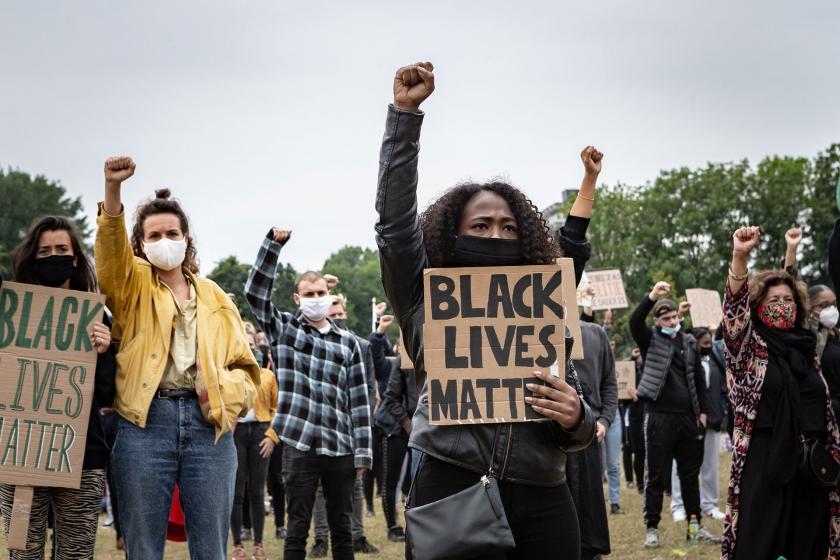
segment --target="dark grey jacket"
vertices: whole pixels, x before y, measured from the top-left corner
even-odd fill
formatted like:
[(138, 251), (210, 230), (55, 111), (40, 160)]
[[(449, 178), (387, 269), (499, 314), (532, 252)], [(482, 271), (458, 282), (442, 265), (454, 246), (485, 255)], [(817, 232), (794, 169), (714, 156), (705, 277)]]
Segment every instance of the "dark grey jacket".
[[(657, 401), (667, 380), (674, 350), (674, 345), (669, 337), (655, 328), (645, 358), (645, 363), (637, 392), (640, 398), (652, 401)], [(698, 361), (698, 355), (696, 338), (684, 332), (680, 337), (686, 365), (686, 380), (693, 412), (696, 417), (701, 413), (700, 398), (697, 388), (698, 381), (695, 377), (698, 373), (695, 368)]]
[(573, 361), (585, 397), (597, 420), (601, 422), (605, 428), (609, 428), (617, 412), (618, 399), (617, 384), (615, 372), (615, 360), (609, 345), (609, 339), (604, 328), (594, 323), (588, 322), (581, 322), (581, 328), (585, 359)]
[[(423, 387), (413, 422), (410, 446), (443, 461), (480, 473), (487, 473), (491, 468), (498, 478), (512, 482), (540, 486), (557, 486), (565, 481), (565, 452), (586, 448), (595, 438), (595, 418), (589, 407), (582, 402), (583, 420), (575, 431), (568, 432), (555, 422), (538, 422), (486, 425), (431, 426), (428, 417), (429, 412), (423, 347), (424, 299), (422, 274), (428, 263), (418, 216), (416, 191), (418, 180), (417, 168), (420, 131), (424, 114), (404, 112), (391, 106), (388, 111), (385, 132), (381, 149), (376, 209), (379, 215), (376, 229), (384, 288), (403, 332), (407, 353), (414, 363), (417, 383)], [(566, 255), (575, 259), (576, 275), (580, 275), (590, 252), (589, 243), (561, 237), (561, 245)], [(567, 360), (567, 378), (576, 379), (571, 361)]]

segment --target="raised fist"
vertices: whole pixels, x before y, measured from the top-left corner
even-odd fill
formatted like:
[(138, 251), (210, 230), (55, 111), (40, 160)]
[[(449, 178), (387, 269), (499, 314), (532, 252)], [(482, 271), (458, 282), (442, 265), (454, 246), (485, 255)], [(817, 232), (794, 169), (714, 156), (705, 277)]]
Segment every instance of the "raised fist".
[(324, 274), (323, 277), (327, 284), (328, 289), (332, 289), (339, 284), (339, 278), (331, 274)]
[(657, 301), (668, 294), (671, 288), (669, 283), (662, 281), (656, 283), (651, 292), (649, 296), (652, 301)]
[(785, 239), (788, 246), (797, 247), (801, 241), (803, 237), (803, 233), (802, 228), (798, 227), (794, 227), (787, 230), (785, 234)]
[(581, 153), (581, 159), (584, 165), (586, 173), (590, 175), (597, 175), (602, 171), (601, 162), (603, 157), (603, 153), (599, 151), (593, 146), (587, 146)]
[(383, 315), (379, 320), (379, 324), (377, 328), (377, 333), (384, 334), (388, 328), (394, 321), (394, 317), (391, 315)]
[(122, 156), (112, 157), (107, 159), (104, 165), (104, 170), (106, 182), (121, 183), (133, 175), (136, 165), (131, 157)]
[(375, 308), (376, 316), (378, 317), (382, 317), (387, 309), (387, 302), (378, 302), (380, 303), (375, 303)]
[(279, 243), (286, 243), (290, 238), (292, 231), (290, 230), (284, 230), (277, 228), (272, 228), (272, 233), (274, 240)]
[(756, 226), (738, 228), (733, 235), (733, 252), (748, 255), (754, 247), (758, 244), (760, 236), (760, 228)]
[(691, 304), (689, 302), (685, 301), (679, 304), (678, 312), (678, 316), (681, 318), (685, 317), (685, 315), (689, 312), (691, 308)]
[(415, 64), (400, 68), (396, 73), (393, 86), (394, 98), (394, 105), (398, 108), (406, 111), (417, 112), (421, 103), (431, 95), (435, 88), (434, 73), (434, 67), (431, 62), (420, 62)]

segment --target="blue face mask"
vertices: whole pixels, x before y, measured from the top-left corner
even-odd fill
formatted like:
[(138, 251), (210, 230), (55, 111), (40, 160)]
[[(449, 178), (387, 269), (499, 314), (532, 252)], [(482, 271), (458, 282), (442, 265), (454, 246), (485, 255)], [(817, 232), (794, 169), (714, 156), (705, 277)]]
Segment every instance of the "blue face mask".
[(665, 326), (660, 327), (662, 333), (668, 336), (672, 336), (676, 334), (680, 331), (681, 327), (681, 323), (676, 323), (678, 324), (674, 327), (663, 327)]

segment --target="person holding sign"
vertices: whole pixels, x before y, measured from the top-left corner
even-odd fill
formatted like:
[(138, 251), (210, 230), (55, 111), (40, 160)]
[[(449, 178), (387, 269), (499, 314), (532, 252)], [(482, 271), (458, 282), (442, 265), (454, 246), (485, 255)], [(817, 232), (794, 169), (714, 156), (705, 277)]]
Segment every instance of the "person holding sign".
[[(109, 450), (100, 420), (99, 408), (110, 406), (114, 398), (114, 380), (116, 365), (107, 316), (101, 321), (92, 322), (88, 335), (98, 354), (95, 373), (93, 399), (90, 409), (80, 487), (76, 489), (64, 488), (36, 487), (33, 496), (26, 551), (10, 551), (10, 559), (44, 558), (49, 510), (53, 511), (55, 535), (55, 560), (84, 557), (93, 558), (101, 499), (104, 489)], [(77, 228), (69, 218), (58, 216), (44, 216), (35, 221), (24, 238), (11, 254), (16, 282), (94, 293), (97, 289), (96, 280)], [(9, 531), (15, 491), (15, 486), (3, 483), (0, 487), (0, 506), (7, 535)], [(60, 389), (50, 386), (50, 401), (54, 391), (61, 395)]]
[[(682, 333), (677, 303), (665, 297), (671, 289), (667, 282), (658, 282), (633, 312), (629, 320), (631, 333), (639, 347), (645, 362), (636, 395), (645, 402), (645, 445), (647, 456), (647, 476), (645, 490), (645, 521), (647, 529), (644, 544), (648, 548), (659, 547), (659, 525), (666, 482), (669, 476), (668, 467), (675, 458), (688, 520), (687, 539), (716, 544), (719, 540), (700, 525), (701, 509), (698, 477), (703, 458), (703, 438), (706, 422), (706, 404), (700, 353), (695, 338), (687, 333)], [(654, 327), (647, 327), (646, 319), (652, 310), (654, 317)]]
[[(566, 482), (565, 471), (566, 453), (587, 447), (595, 438), (595, 417), (583, 400), (569, 359), (561, 366), (570, 382), (549, 374), (549, 367), (537, 373), (526, 389), (534, 393), (523, 405), (548, 421), (493, 424), (432, 425), (424, 359), (424, 269), (430, 267), (553, 265), (562, 254), (574, 258), (576, 285), (591, 251), (585, 237), (595, 195), (595, 186), (603, 155), (590, 145), (581, 154), (586, 173), (581, 189), (557, 243), (539, 211), (521, 191), (506, 183), (462, 184), (447, 191), (418, 218), (417, 199), (419, 136), (424, 115), (418, 108), (434, 90), (435, 80), (432, 63), (418, 63), (399, 69), (394, 80), (394, 103), (389, 107), (381, 150), (376, 208), (379, 218), (376, 227), (384, 287), (404, 336), (406, 347), (414, 362), (416, 379), (423, 387), (411, 430), (410, 447), (423, 452), (408, 506), (415, 507), (436, 502), (477, 484), (482, 474), (496, 477), (517, 548), (483, 558), (578, 558), (580, 550), (579, 525)], [(407, 554), (411, 555), (411, 528), (409, 524)], [(567, 337), (567, 350), (573, 341)]]
[(733, 255), (725, 290), (723, 327), (728, 382), (735, 418), (732, 461), (721, 560), (765, 558), (823, 558), (840, 556), (840, 492), (837, 487), (840, 471), (840, 433), (816, 350), (818, 336), (804, 326), (807, 320), (807, 295), (803, 286), (784, 270), (768, 270), (757, 273), (748, 281), (748, 262), (761, 237), (759, 227), (743, 227), (733, 233)]
[(105, 162), (105, 199), (99, 206), (95, 258), (100, 285), (113, 312), (115, 338), (119, 339), (115, 410), (120, 415), (112, 460), (128, 557), (152, 560), (163, 558), (167, 524), (175, 483), (179, 487), (190, 553), (195, 558), (225, 558), (238, 459), (232, 434), (239, 416), (245, 416), (253, 404), (261, 378), (260, 368), (246, 340), (244, 327), (237, 308), (216, 283), (197, 275), (196, 250), (186, 215), (178, 202), (169, 199), (169, 190), (158, 190), (155, 198), (139, 206), (129, 238), (121, 201), (121, 184), (135, 173), (135, 164), (130, 157), (114, 157)]

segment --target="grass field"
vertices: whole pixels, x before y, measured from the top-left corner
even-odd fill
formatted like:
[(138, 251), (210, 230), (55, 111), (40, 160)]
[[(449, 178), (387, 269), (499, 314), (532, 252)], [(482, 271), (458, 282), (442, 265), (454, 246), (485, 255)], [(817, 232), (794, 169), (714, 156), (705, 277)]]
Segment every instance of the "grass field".
[[(660, 538), (662, 545), (659, 549), (647, 550), (643, 548), (644, 526), (642, 519), (642, 499), (636, 491), (622, 488), (621, 503), (627, 514), (609, 516), (611, 539), (613, 552), (608, 558), (624, 560), (715, 560), (719, 558), (719, 547), (714, 545), (685, 543), (685, 523), (675, 523), (671, 521), (669, 501), (666, 497), (663, 508), (663, 521), (660, 527)], [(404, 558), (403, 545), (387, 541), (384, 519), (380, 507), (375, 518), (365, 518), (367, 539), (381, 548), (381, 553), (374, 555), (356, 555), (360, 560), (400, 560)], [(115, 550), (115, 539), (113, 530), (100, 527), (96, 549), (96, 559), (111, 560), (124, 560), (124, 554)], [(266, 519), (266, 549), (270, 560), (282, 559), (282, 542), (274, 539), (273, 529), (274, 525), (273, 518)], [(168, 543), (165, 556), (166, 560), (185, 560), (190, 557), (185, 543)], [(721, 497), (725, 496), (729, 469), (729, 454), (721, 456)], [(722, 522), (706, 519), (703, 523), (718, 537), (722, 532)], [(5, 537), (0, 540), (0, 556), (7, 557)]]

